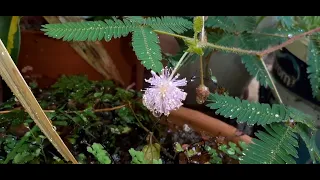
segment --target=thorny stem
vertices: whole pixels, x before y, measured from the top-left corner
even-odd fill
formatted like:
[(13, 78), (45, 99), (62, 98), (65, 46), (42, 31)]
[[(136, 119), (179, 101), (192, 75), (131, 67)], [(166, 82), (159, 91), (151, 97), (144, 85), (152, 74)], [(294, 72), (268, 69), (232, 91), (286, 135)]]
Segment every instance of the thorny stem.
[[(320, 27), (314, 29), (297, 35), (293, 37), (279, 45), (271, 47), (267, 49), (261, 51), (247, 50), (239, 48), (230, 47), (222, 46), (207, 42), (199, 42), (202, 47), (208, 47), (213, 48), (219, 50), (226, 51), (234, 53), (243, 54), (256, 55), (262, 57), (266, 55), (281, 49), (304, 37), (308, 35), (310, 35), (317, 32), (320, 32)], [(164, 34), (175, 37), (185, 40), (189, 40), (192, 39), (188, 37), (175, 34), (157, 30), (155, 30), (153, 31), (160, 34)]]
[(151, 131), (143, 125), (139, 119), (136, 115), (132, 107), (130, 102), (128, 102), (128, 105), (134, 116), (138, 123), (140, 127), (146, 131), (147, 133), (151, 135), (160, 146), (164, 154), (168, 157), (172, 159), (174, 159), (166, 150), (166, 149), (161, 146), (159, 141), (154, 135), (152, 131)]
[(175, 73), (176, 73), (180, 66), (182, 62), (185, 58), (187, 56), (188, 52), (185, 52), (180, 59), (176, 65), (169, 78), (170, 79), (172, 79)]
[(270, 73), (269, 72), (269, 71), (263, 59), (262, 58), (261, 56), (260, 59), (266, 72), (267, 72), (267, 74), (271, 82), (271, 84), (273, 88), (274, 93), (276, 96), (279, 102), (279, 103), (283, 104), (283, 102), (279, 93), (276, 87), (273, 79)]

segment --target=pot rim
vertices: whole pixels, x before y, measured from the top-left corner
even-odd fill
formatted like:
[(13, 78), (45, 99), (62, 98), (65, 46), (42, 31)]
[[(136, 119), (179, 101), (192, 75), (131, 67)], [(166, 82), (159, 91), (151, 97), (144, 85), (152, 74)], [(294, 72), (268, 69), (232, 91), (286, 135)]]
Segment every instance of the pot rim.
[(178, 110), (172, 111), (168, 118), (168, 120), (175, 124), (181, 127), (185, 124), (187, 124), (191, 127), (197, 132), (201, 132), (203, 131), (208, 133), (215, 137), (217, 136), (221, 136), (225, 137), (228, 141), (233, 141), (231, 142), (238, 143), (239, 141), (243, 141), (248, 144), (252, 142), (252, 137), (251, 137), (247, 135), (239, 135), (235, 134), (239, 131), (234, 127), (216, 118), (214, 118), (198, 111), (184, 107), (180, 107)]

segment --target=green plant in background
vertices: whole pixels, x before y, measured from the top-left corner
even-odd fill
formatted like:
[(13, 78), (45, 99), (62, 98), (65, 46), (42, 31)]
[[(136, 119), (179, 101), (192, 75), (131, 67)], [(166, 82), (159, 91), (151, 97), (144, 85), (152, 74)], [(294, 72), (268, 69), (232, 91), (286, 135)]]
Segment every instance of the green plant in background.
[[(129, 150), (130, 156), (131, 154), (132, 159), (131, 163), (134, 164), (162, 164), (162, 160), (158, 157), (150, 158), (151, 157), (145, 154), (148, 153), (144, 151), (146, 150), (141, 151), (137, 151), (132, 148)], [(147, 145), (145, 148), (149, 148)], [(159, 154), (160, 156), (160, 152), (159, 150)]]
[[(128, 143), (124, 136), (132, 136), (141, 143), (139, 138), (144, 138), (146, 133), (141, 128), (141, 122), (146, 127), (154, 126), (150, 112), (140, 103), (141, 94), (132, 90), (127, 90), (116, 87), (112, 81), (90, 81), (86, 76), (62, 76), (57, 82), (48, 89), (40, 89), (36, 85), (31, 88), (41, 106), (45, 111), (48, 117), (63, 140), (81, 164), (104, 164), (119, 163), (120, 160), (111, 159), (111, 155), (119, 152), (126, 153), (130, 156), (127, 148), (120, 145)], [(8, 101), (0, 105), (0, 164), (64, 164), (66, 163), (47, 138), (42, 133), (25, 111), (21, 108), (21, 104), (13, 98)], [(146, 145), (142, 152), (146, 154), (145, 162), (149, 162), (149, 157), (153, 157), (157, 158), (155, 162), (159, 162), (160, 154), (159, 144), (156, 143), (151, 146)], [(126, 143), (115, 144), (122, 141), (123, 138)]]
[[(242, 62), (250, 74), (256, 78), (263, 86), (271, 88), (278, 99), (279, 104), (270, 105), (257, 103), (251, 103), (225, 95), (210, 94), (208, 107), (215, 110), (217, 114), (251, 124), (259, 124), (264, 126), (265, 131), (256, 133), (258, 139), (254, 139), (245, 151), (244, 156), (240, 158), (240, 163), (285, 164), (294, 163), (297, 156), (298, 136), (302, 137), (308, 148), (313, 161), (320, 161), (320, 153), (315, 144), (315, 120), (293, 108), (283, 105), (272, 78), (267, 69), (263, 59), (267, 55), (280, 49), (301, 38), (309, 37), (310, 41), (308, 60), (308, 71), (314, 97), (319, 97), (320, 80), (319, 67), (319, 36), (320, 26), (318, 18), (277, 16), (278, 27), (259, 29), (258, 26), (264, 17), (244, 16), (223, 16), (195, 17), (151, 17), (145, 18), (138, 16), (131, 17), (115, 18), (102, 21), (75, 22), (59, 24), (50, 24), (44, 25), (42, 30), (50, 37), (67, 41), (89, 41), (104, 40), (109, 41), (113, 38), (119, 38), (132, 33), (132, 45), (137, 57), (146, 68), (159, 73), (163, 69), (161, 49), (159, 45), (158, 34), (164, 34), (175, 37), (185, 44), (178, 56), (171, 57), (170, 62), (174, 69), (169, 79), (171, 80), (176, 71), (183, 65), (196, 60), (199, 55), (201, 82), (198, 96), (205, 101), (209, 93), (203, 81), (203, 76), (207, 73), (203, 69), (202, 57), (216, 51), (239, 54), (242, 58)], [(160, 102), (165, 104), (164, 100)]]
[(101, 144), (97, 143), (94, 143), (91, 147), (87, 147), (87, 151), (90, 153), (92, 153), (97, 160), (102, 164), (111, 164), (111, 159), (109, 157), (108, 153)]
[(6, 47), (13, 60), (14, 60), (16, 64), (18, 59), (20, 47), (20, 40), (21, 36), (20, 31), (20, 24), (19, 26), (20, 21), (20, 17), (18, 16), (1, 16), (0, 19), (0, 38)]

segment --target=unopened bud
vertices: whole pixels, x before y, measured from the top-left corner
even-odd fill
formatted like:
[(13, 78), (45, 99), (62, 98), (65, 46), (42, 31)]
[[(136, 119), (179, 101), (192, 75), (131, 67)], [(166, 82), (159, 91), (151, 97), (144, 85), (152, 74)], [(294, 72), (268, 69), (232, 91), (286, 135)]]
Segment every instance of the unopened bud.
[(203, 104), (207, 99), (210, 93), (209, 88), (204, 85), (199, 85), (196, 89), (196, 102), (199, 104)]

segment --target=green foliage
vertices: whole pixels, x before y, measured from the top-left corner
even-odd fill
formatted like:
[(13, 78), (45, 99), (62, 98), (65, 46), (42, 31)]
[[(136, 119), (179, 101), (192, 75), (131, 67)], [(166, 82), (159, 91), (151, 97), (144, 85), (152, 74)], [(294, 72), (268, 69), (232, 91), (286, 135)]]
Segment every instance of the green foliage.
[[(14, 164), (24, 164), (29, 162), (32, 163), (37, 163), (37, 159), (35, 158), (39, 157), (41, 150), (43, 139), (46, 137), (42, 136), (36, 137), (35, 138), (34, 133), (39, 132), (39, 128), (36, 127), (38, 126), (35, 126), (29, 131), (17, 142), (15, 138), (7, 139), (6, 140), (4, 144), (5, 144), (5, 150), (9, 153), (3, 162), (5, 164), (10, 163), (8, 162), (12, 160), (13, 165)], [(33, 141), (38, 142), (38, 144), (30, 144), (27, 142), (33, 139)]]
[[(284, 42), (295, 36), (318, 26), (319, 18), (302, 16), (277, 16), (277, 27), (265, 28), (259, 28), (260, 23), (264, 16), (259, 17), (249, 16), (210, 16), (205, 22), (208, 43), (199, 41), (198, 37), (202, 27), (202, 17), (151, 17), (145, 18), (138, 16), (132, 16), (119, 19), (115, 18), (103, 21), (51, 24), (45, 25), (43, 30), (48, 36), (68, 41), (73, 40), (80, 41), (89, 40), (93, 41), (104, 39), (108, 41), (112, 38), (122, 37), (132, 33), (132, 40), (133, 50), (146, 68), (159, 73), (163, 67), (161, 61), (163, 59), (157, 34), (166, 34), (179, 38), (184, 45), (181, 52), (174, 56), (165, 55), (171, 65), (175, 66), (182, 54), (186, 51), (191, 54), (180, 64), (184, 65), (195, 60), (201, 55), (206, 56), (214, 50), (226, 53), (238, 53), (242, 58), (242, 62), (249, 73), (259, 81), (261, 85), (274, 89), (272, 82), (268, 75), (259, 52)], [(254, 143), (249, 145), (241, 159), (241, 163), (264, 163), (268, 164), (279, 163), (295, 163), (294, 157), (297, 157), (297, 137), (301, 136), (306, 143), (313, 160), (318, 160), (319, 152), (314, 143), (314, 135), (307, 137), (307, 131), (315, 131), (315, 123), (313, 119), (296, 109), (282, 105), (275, 104), (271, 106), (267, 104), (252, 103), (224, 95), (211, 94), (209, 99), (212, 103), (207, 105), (212, 109), (216, 109), (216, 113), (232, 119), (236, 118), (239, 123), (245, 122), (251, 125), (255, 124), (264, 125), (266, 132), (260, 132), (255, 135), (260, 139), (253, 139)], [(309, 47), (308, 60), (308, 71), (314, 97), (320, 97), (319, 92), (320, 81), (318, 62), (320, 38), (319, 34), (312, 34)], [(123, 108), (116, 111), (120, 120), (129, 124), (135, 121), (136, 117), (143, 119), (139, 114), (135, 116), (128, 108)], [(133, 158), (132, 163), (139, 164), (146, 164), (144, 153), (130, 149), (130, 153)], [(236, 154), (238, 149), (224, 146), (219, 150), (232, 156)], [(91, 94), (88, 90), (68, 97), (74, 99), (80, 99)], [(105, 94), (103, 90), (95, 93), (94, 97), (101, 97)], [(121, 100), (125, 99), (131, 93), (125, 93)]]
[(192, 29), (193, 25), (192, 22), (183, 18), (174, 16), (165, 16), (160, 18), (158, 17), (150, 17), (145, 19), (145, 25), (147, 25), (151, 27), (152, 29), (157, 30), (164, 31), (170, 33), (182, 33), (190, 29)]
[(185, 19), (177, 17), (167, 17), (158, 18), (151, 17), (144, 20), (140, 19), (143, 17), (128, 17), (121, 20), (115, 18), (106, 20), (104, 21), (106, 22), (100, 21), (68, 22), (69, 23), (55, 24), (48, 24), (44, 25), (42, 30), (47, 36), (59, 39), (63, 38), (64, 41), (90, 41), (103, 40), (109, 41), (113, 38), (117, 38), (127, 36), (131, 32), (133, 33), (132, 40), (133, 48), (138, 58), (147, 69), (151, 69), (156, 72), (160, 72), (162, 68), (161, 59), (161, 55), (158, 37), (152, 30), (158, 30), (173, 33), (173, 32), (180, 33), (192, 28), (192, 23)]
[(215, 113), (223, 116), (229, 118), (233, 119), (237, 118), (238, 123), (243, 123), (245, 122), (251, 125), (257, 124), (260, 125), (264, 125), (273, 123), (278, 122), (286, 122), (290, 119), (293, 119), (298, 122), (306, 124), (310, 127), (315, 127), (315, 122), (309, 117), (303, 113), (295, 109), (290, 107), (286, 107), (285, 105), (273, 104), (272, 107), (268, 104), (262, 104), (254, 102), (250, 102), (246, 100), (241, 100), (237, 97), (235, 98), (225, 95), (214, 94), (210, 94), (208, 101), (213, 102), (206, 105), (212, 109), (217, 110)]
[(90, 153), (92, 153), (97, 160), (102, 164), (111, 164), (111, 158), (110, 160), (109, 155), (108, 153), (101, 144), (97, 143), (92, 143), (94, 144), (90, 147), (87, 147), (87, 151)]
[(313, 41), (310, 41), (308, 48), (308, 56), (307, 62), (308, 64), (307, 73), (309, 73), (310, 84), (311, 84), (313, 96), (317, 98), (320, 98), (320, 58), (319, 54), (320, 56), (319, 48), (317, 48)]
[(292, 16), (276, 16), (276, 18), (278, 21), (282, 26), (282, 27), (289, 28), (293, 27), (294, 23), (295, 25), (294, 17)]
[(210, 163), (213, 164), (222, 164), (222, 159), (219, 155), (216, 149), (214, 149), (209, 146), (205, 146), (205, 150), (209, 153), (211, 158), (210, 159)]
[(245, 144), (244, 142), (240, 141), (241, 145), (240, 147), (236, 144), (232, 142), (230, 142), (227, 144), (221, 144), (218, 146), (218, 150), (214, 149), (207, 145), (203, 148), (210, 154), (211, 159), (210, 160), (211, 165), (212, 164), (222, 164), (222, 159), (220, 155), (221, 152), (225, 154), (229, 157), (236, 160), (240, 160), (243, 155), (243, 150), (244, 150), (248, 149), (246, 148), (241, 147)]
[(320, 151), (317, 146), (316, 143), (315, 135), (316, 131), (310, 131), (308, 127), (302, 124), (299, 124), (296, 129), (296, 133), (299, 134), (302, 139), (305, 143), (305, 144), (309, 151), (310, 156), (314, 164), (318, 162), (320, 162)]
[[(145, 157), (145, 153), (142, 151), (137, 151), (132, 148), (129, 149), (130, 156), (131, 154), (132, 159), (131, 163), (134, 164), (150, 164), (149, 160), (146, 160)], [(153, 157), (152, 162), (152, 164), (162, 164), (162, 160), (160, 159), (154, 159)]]
[(134, 51), (135, 51), (138, 58), (147, 69), (151, 69), (155, 71), (156, 72), (160, 72), (162, 68), (163, 67), (161, 62), (160, 61), (162, 57), (161, 56), (161, 50), (159, 44), (158, 45), (159, 41), (157, 34), (155, 34), (151, 28), (145, 28), (141, 27), (134, 30), (132, 37), (132, 43)]
[[(286, 163), (288, 164), (295, 163), (294, 157), (297, 158), (297, 152), (295, 148), (298, 146), (296, 131), (308, 145), (307, 146), (314, 161), (318, 158), (319, 151), (311, 139), (314, 141), (315, 136), (313, 135), (310, 139), (300, 127), (305, 127), (305, 129), (315, 131), (315, 121), (309, 116), (296, 109), (280, 104), (273, 104), (271, 107), (269, 104), (251, 103), (246, 100), (242, 100), (225, 95), (210, 94), (208, 102), (212, 102), (206, 105), (212, 109), (217, 110), (216, 113), (228, 118), (235, 119), (235, 117), (240, 124), (245, 122), (251, 125), (257, 124), (259, 125), (263, 125), (267, 132), (260, 132), (255, 135), (260, 139), (253, 139), (253, 144), (249, 145), (248, 149), (244, 152), (245, 154), (241, 163), (263, 163), (267, 164), (280, 163), (278, 164)], [(298, 124), (293, 128), (282, 123), (293, 120)]]
[[(160, 156), (160, 144), (156, 143), (152, 144), (149, 144), (144, 146), (142, 150), (142, 151), (144, 154), (144, 158), (149, 164), (154, 162), (155, 161), (156, 163), (153, 164), (158, 164), (158, 162), (162, 162), (161, 161)], [(160, 164), (162, 163), (159, 163)]]
[(297, 152), (296, 147), (298, 147), (297, 135), (296, 135), (291, 127), (280, 124), (274, 123), (269, 126), (264, 126), (267, 132), (268, 133), (260, 131), (255, 135), (260, 139), (253, 139), (253, 143), (249, 144), (248, 149), (244, 152), (245, 156), (241, 159), (240, 163), (243, 164), (285, 164), (294, 164), (297, 162), (293, 159), (299, 157)]
[(18, 16), (0, 16), (0, 38), (6, 47), (8, 51), (15, 63), (17, 63), (20, 49), (20, 41), (21, 37), (20, 30), (20, 17)]
[(296, 22), (299, 26), (300, 27), (305, 30), (309, 30), (314, 29), (320, 26), (320, 16), (299, 16), (295, 17)]
[(147, 164), (147, 162), (144, 158), (144, 153), (140, 151), (137, 151), (132, 148), (130, 148), (129, 150), (130, 156), (131, 154), (132, 159), (131, 163), (134, 164)]
[[(52, 86), (53, 90), (53, 94), (56, 96), (62, 96), (79, 103), (82, 103), (86, 102), (89, 106), (90, 105), (97, 99), (95, 98), (101, 98), (105, 100), (106, 101), (111, 101), (115, 98), (109, 94), (104, 92), (106, 91), (105, 87), (111, 88), (115, 87), (114, 86), (113, 82), (108, 80), (100, 82), (99, 83), (95, 81), (89, 81), (87, 77), (88, 76), (63, 76)], [(92, 88), (96, 86), (98, 91)]]
[(240, 158), (238, 157), (242, 155), (242, 150), (238, 147), (237, 146), (235, 143), (229, 142), (228, 145), (224, 144), (219, 146), (218, 149), (229, 156), (230, 157), (237, 160)]
[(256, 22), (256, 18), (253, 16), (209, 16), (206, 22), (206, 26), (212, 28), (219, 28), (228, 32), (232, 32), (237, 31), (241, 32), (254, 30), (257, 24)]
[(262, 62), (263, 61), (256, 56), (243, 55), (242, 58), (242, 62), (245, 66), (250, 75), (256, 78), (261, 84), (262, 85), (266, 87), (270, 87), (273, 88), (271, 81), (267, 74), (267, 73), (264, 69)]
[(63, 38), (64, 41), (95, 41), (104, 39), (105, 41), (109, 41), (113, 38), (117, 38), (127, 36), (129, 32), (132, 32), (135, 28), (139, 27), (139, 25), (130, 21), (125, 19), (122, 21), (118, 19), (114, 18), (112, 20), (110, 19), (103, 21), (91, 21), (75, 22), (71, 22), (59, 24), (48, 24), (44, 25), (42, 31), (46, 32), (46, 36), (47, 35), (54, 38), (59, 39)]
[[(74, 155), (82, 164), (93, 163), (108, 163), (103, 154), (106, 151), (114, 153), (119, 147), (116, 143), (121, 142), (121, 136), (132, 136), (133, 131), (133, 136), (144, 136), (144, 130), (142, 133), (135, 118), (135, 113), (142, 123), (150, 129), (151, 119), (151, 115), (137, 98), (141, 97), (140, 93), (135, 91), (118, 88), (110, 81), (90, 81), (84, 76), (62, 76), (50, 89), (42, 89), (36, 88), (32, 89), (38, 101), (45, 110), (49, 109), (55, 112), (46, 112), (48, 117), (63, 140), (70, 149)], [(7, 102), (0, 105), (0, 109), (10, 111), (9, 113), (0, 113), (0, 162), (7, 164), (11, 163), (22, 164), (62, 164), (66, 163), (58, 152), (54, 152), (51, 144), (37, 127), (25, 111), (21, 109), (21, 105), (12, 98)], [(130, 102), (131, 107), (122, 106)], [(129, 155), (126, 148), (121, 150)], [(107, 109), (116, 107), (115, 111)], [(87, 150), (87, 146), (89, 146), (89, 153)], [(101, 149), (101, 145), (106, 149)], [(31, 127), (30, 131), (27, 127)], [(95, 159), (93, 155), (97, 156)], [(15, 110), (11, 109), (18, 108)]]

